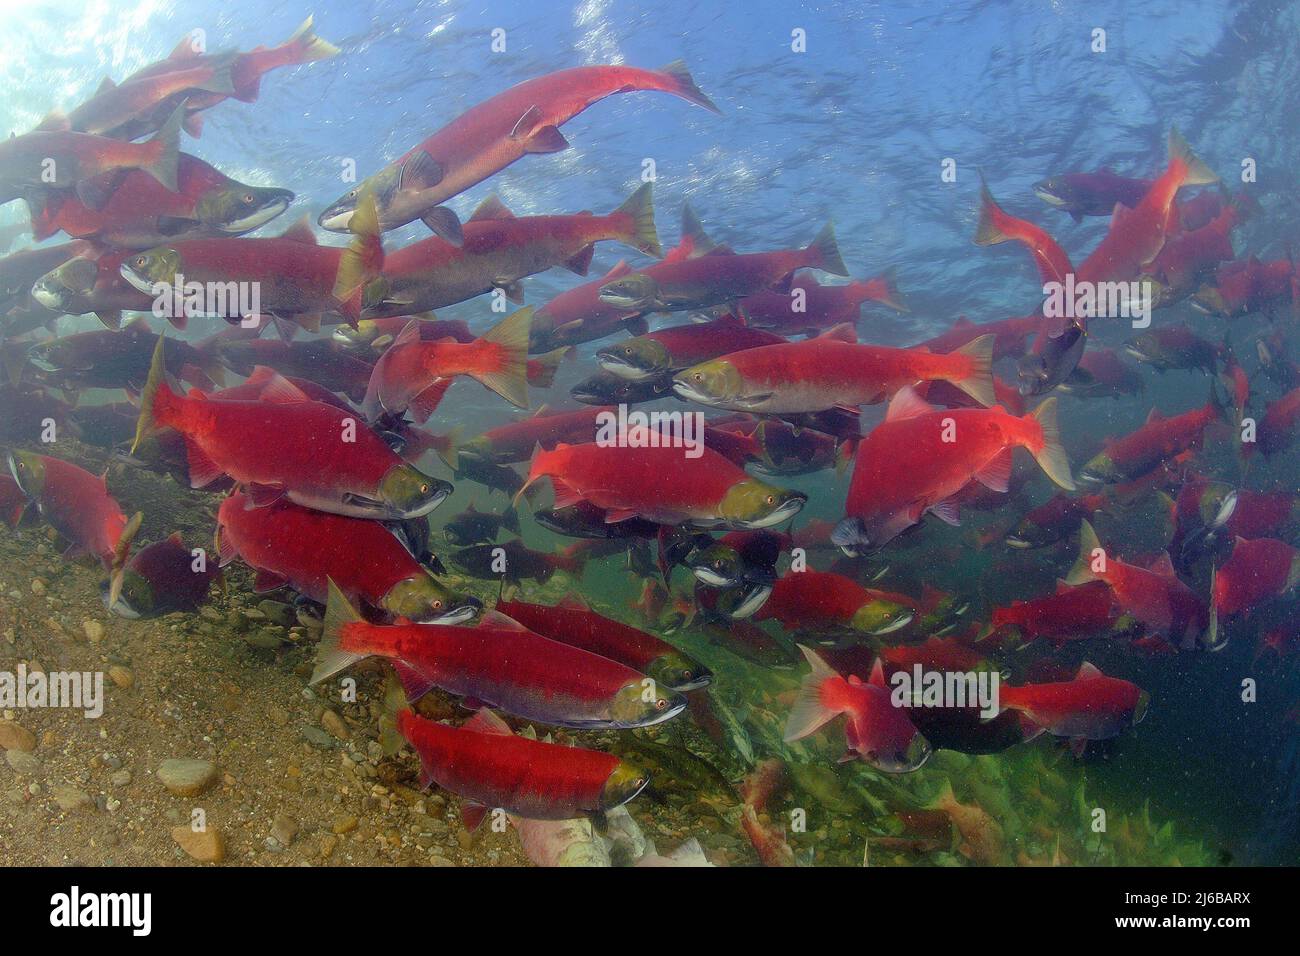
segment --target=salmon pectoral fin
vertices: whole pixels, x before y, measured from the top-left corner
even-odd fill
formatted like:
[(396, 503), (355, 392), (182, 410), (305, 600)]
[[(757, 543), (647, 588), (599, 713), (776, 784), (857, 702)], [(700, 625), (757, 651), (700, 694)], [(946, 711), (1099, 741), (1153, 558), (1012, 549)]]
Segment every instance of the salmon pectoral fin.
[(225, 475), (225, 471), (209, 457), (197, 443), (187, 437), (185, 443), (189, 476), (191, 488), (199, 489), (207, 486)]

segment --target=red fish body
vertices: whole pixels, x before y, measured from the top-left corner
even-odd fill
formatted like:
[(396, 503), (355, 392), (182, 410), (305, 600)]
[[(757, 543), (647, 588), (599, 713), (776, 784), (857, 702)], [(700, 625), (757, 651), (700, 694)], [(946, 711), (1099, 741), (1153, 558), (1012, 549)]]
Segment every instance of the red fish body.
[(905, 708), (895, 706), (885, 682), (881, 663), (878, 659), (867, 683), (851, 675), (847, 679), (831, 668), (814, 651), (799, 645), (812, 669), (804, 679), (799, 698), (788, 719), (784, 738), (788, 743), (805, 737), (839, 714), (845, 714), (846, 758), (859, 758), (885, 772), (902, 773), (917, 769), (926, 762), (931, 752), (930, 745), (912, 723)]
[(1252, 255), (1247, 260), (1227, 263), (1220, 267), (1212, 286), (1197, 293), (1193, 304), (1203, 311), (1230, 318), (1263, 311), (1272, 314), (1281, 306), (1289, 305), (1293, 312), (1300, 299), (1300, 279), (1290, 258), (1263, 263)]
[(250, 400), (212, 399), (202, 393), (179, 395), (163, 379), (163, 339), (159, 340), (150, 377), (143, 393), (137, 442), (155, 428), (171, 428), (185, 436), (191, 487), (202, 487), (225, 474), (246, 487), (255, 501), (264, 504), (283, 495), (301, 505), (359, 517), (412, 518), (429, 513), (450, 491), (450, 486), (415, 472), (349, 409), (312, 400), (284, 378), (274, 378), (263, 385), (257, 398)]
[(905, 596), (863, 587), (851, 579), (835, 573), (810, 570), (799, 572), (788, 572), (777, 579), (767, 600), (754, 616), (754, 621), (777, 620), (785, 629), (830, 632), (850, 628), (877, 634), (889, 633), (909, 624), (916, 614), (915, 602)]
[(532, 604), (514, 600), (497, 602), (497, 609), (529, 629), (552, 639), (610, 659), (653, 677), (664, 686), (676, 691), (694, 690), (707, 685), (712, 677), (709, 671), (674, 647), (651, 634), (594, 612), (579, 601), (566, 600), (555, 606)]
[(730, 315), (712, 321), (668, 327), (607, 346), (597, 351), (597, 359), (605, 370), (624, 378), (639, 380), (656, 377), (725, 355), (758, 347), (785, 343), (785, 339), (771, 332), (747, 326), (736, 317)]
[(8, 464), (11, 475), (23, 491), (36, 505), (41, 515), (69, 544), (68, 558), (85, 553), (100, 560), (106, 568), (110, 567), (128, 521), (120, 506), (109, 494), (104, 479), (68, 462), (48, 456), (16, 451), (10, 454)]
[(1274, 401), (1269, 403), (1259, 424), (1257, 442), (1260, 451), (1267, 455), (1272, 455), (1284, 450), (1294, 442), (1297, 429), (1297, 423), (1300, 419), (1300, 388), (1296, 388)]
[(330, 393), (341, 393), (356, 401), (363, 399), (374, 365), (358, 357), (351, 351), (328, 339), (303, 339), (286, 342), (278, 339), (257, 339), (221, 341), (216, 350), (219, 360), (234, 372), (248, 377), (259, 366), (273, 369), (291, 380), (308, 379)]
[(387, 231), (421, 218), (453, 237), (457, 229), (437, 207), (528, 154), (558, 152), (569, 145), (557, 128), (603, 98), (620, 92), (655, 91), (671, 93), (716, 112), (716, 108), (697, 87), (680, 60), (658, 71), (615, 65), (588, 66), (556, 71), (521, 83), (474, 106), (330, 206), (321, 214), (320, 224), (327, 229), (346, 230), (357, 198), (368, 184), (376, 193), (383, 230)]
[(969, 344), (973, 340), (983, 335), (990, 334), (994, 336), (993, 359), (1018, 356), (1024, 352), (1026, 340), (1040, 329), (1041, 317), (1036, 313), (1027, 316), (977, 324), (963, 317), (958, 319), (952, 328), (946, 332), (917, 344), (914, 348), (925, 348), (934, 353), (949, 353)]
[(606, 521), (615, 522), (636, 516), (667, 524), (687, 522), (703, 526), (768, 527), (796, 513), (807, 497), (797, 492), (783, 491), (752, 478), (720, 454), (705, 447), (698, 458), (687, 458), (683, 448), (667, 447), (606, 446), (596, 443), (579, 445), (558, 445), (552, 450), (538, 452), (533, 458), (527, 484), (549, 475), (555, 488), (556, 509), (584, 500), (607, 511)]
[(500, 287), (517, 301), (521, 301), (518, 280), (561, 265), (585, 276), (596, 242), (617, 240), (658, 258), (660, 250), (654, 226), (650, 184), (646, 184), (616, 210), (606, 215), (532, 216), (516, 217), (496, 199), (487, 199), (464, 225), (461, 245), (455, 245), (435, 235), (390, 253), (385, 260), (382, 276), (366, 289), (365, 317), (380, 317), (421, 312), (459, 303)]
[(577, 410), (534, 415), (528, 418), (490, 429), (461, 448), (460, 452), (481, 453), (497, 464), (509, 464), (529, 460), (536, 447), (552, 448), (559, 444), (581, 444), (594, 440), (602, 416), (611, 414), (616, 410), (609, 406), (595, 406)]
[(657, 689), (646, 675), (600, 655), (543, 636), (500, 614), (489, 614), (475, 627), (440, 624), (372, 624), (360, 618), (337, 589), (331, 592), (313, 682), (317, 682), (366, 657), (378, 656), (393, 662), (410, 699), (417, 699), (434, 686), (456, 695), (498, 707), (516, 716), (557, 726), (591, 728), (647, 726), (670, 718), (686, 706), (684, 700), (666, 688)]
[(1059, 643), (1069, 640), (1089, 638), (1108, 632), (1115, 624), (1120, 614), (1115, 598), (1109, 586), (1099, 580), (1076, 587), (1059, 585), (1054, 594), (1025, 601), (1015, 601), (1011, 606), (995, 608), (992, 613), (991, 626), (993, 633), (1000, 633), (1012, 627), (1025, 640), (1044, 639)]
[(982, 405), (994, 404), (990, 367), (992, 339), (979, 338), (953, 353), (942, 355), (919, 350), (852, 344), (824, 337), (815, 339), (752, 348), (683, 370), (674, 379), (674, 390), (684, 398), (723, 408), (769, 414), (821, 412), (836, 407), (878, 403), (894, 396), (900, 389), (924, 381), (947, 381), (970, 393)]
[(822, 285), (810, 277), (797, 276), (788, 292), (766, 291), (741, 299), (737, 306), (747, 325), (788, 336), (798, 334), (815, 335), (845, 323), (856, 325), (865, 302), (878, 302), (896, 311), (907, 310), (889, 274), (869, 280), (854, 280), (842, 285)]
[(1149, 696), (1136, 685), (1128, 681), (1107, 676), (1086, 661), (1072, 680), (1052, 683), (1000, 687), (1000, 704), (1002, 708), (1020, 711), (1029, 721), (1053, 735), (1088, 740), (1110, 739), (1143, 719), (1149, 702)]
[(1161, 635), (1177, 646), (1189, 645), (1203, 638), (1209, 625), (1209, 612), (1199, 597), (1178, 579), (1166, 554), (1150, 569), (1126, 563), (1103, 550), (1091, 525), (1085, 520), (1081, 525), (1079, 558), (1065, 580), (1069, 585), (1080, 585), (1097, 580), (1105, 582), (1110, 588), (1121, 609), (1145, 627), (1151, 636)]
[(1165, 419), (1154, 407), (1145, 425), (1121, 438), (1107, 441), (1103, 450), (1086, 464), (1080, 472), (1080, 480), (1097, 483), (1135, 480), (1151, 472), (1186, 451), (1202, 447), (1207, 428), (1223, 420), (1225, 412), (1216, 397), (1201, 408)]
[(1248, 540), (1238, 537), (1230, 557), (1216, 572), (1213, 585), (1215, 609), (1221, 614), (1230, 615), (1249, 610), (1266, 601), (1282, 595), (1300, 583), (1300, 551), (1288, 544), (1274, 538), (1259, 538)]
[(459, 728), (428, 720), (403, 709), (397, 716), (397, 729), (412, 745), (421, 760), (423, 786), (432, 782), (470, 802), (465, 822), (473, 828), (487, 808), (499, 808), (528, 819), (568, 819), (607, 811), (633, 798), (649, 781), (648, 775), (611, 754), (514, 736), (500, 719), (484, 709)]
[(908, 389), (895, 396), (885, 420), (859, 444), (845, 506), (846, 518), (835, 528), (834, 543), (855, 550), (878, 550), (932, 509), (950, 523), (959, 519), (949, 500), (974, 479), (994, 490), (1005, 491), (1009, 488), (1013, 448), (1026, 447), (1057, 485), (1073, 490), (1069, 466), (1059, 442), (1055, 421), (1055, 403), (1049, 399), (1028, 415), (1017, 419), (1001, 408), (934, 410)]
[[(328, 581), (333, 579), (348, 598), (415, 620), (445, 619), (450, 624), (473, 618), (478, 602), (460, 598), (440, 587), (400, 540), (382, 523), (311, 510), (284, 502), (256, 508), (242, 492), (223, 499), (218, 512), (218, 542), (223, 566), (237, 556), (259, 572), (255, 588), (262, 592), (288, 584), (308, 598), (324, 604), (328, 595)], [(427, 586), (426, 599), (417, 607), (400, 600), (413, 582)]]

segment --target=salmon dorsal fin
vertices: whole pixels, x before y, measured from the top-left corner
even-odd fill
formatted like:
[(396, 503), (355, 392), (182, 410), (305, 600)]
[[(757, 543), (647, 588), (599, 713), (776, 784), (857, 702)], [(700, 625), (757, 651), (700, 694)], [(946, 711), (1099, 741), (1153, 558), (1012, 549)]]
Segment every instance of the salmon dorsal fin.
[(587, 611), (591, 610), (590, 605), (580, 596), (573, 593), (569, 593), (559, 602), (557, 606), (574, 610), (582, 610)]
[(1158, 408), (1153, 407), (1145, 420), (1145, 424), (1149, 424), (1160, 421), (1164, 419), (1164, 415), (1160, 412)]
[(527, 630), (524, 626), (514, 619), (497, 610), (488, 610), (481, 617), (482, 624), (500, 630), (506, 630), (519, 632)]
[(478, 733), (513, 736), (512, 732), (507, 724), (497, 715), (485, 707), (479, 709), (471, 718), (462, 725), (462, 729)]
[(934, 409), (920, 397), (915, 390), (909, 386), (900, 389), (890, 401), (885, 419), (886, 422), (900, 421), (916, 417), (930, 412)]
[(1083, 661), (1076, 675), (1076, 679), (1096, 679), (1105, 675), (1094, 665), (1087, 661)]
[(516, 217), (495, 193), (483, 200), (475, 210), (468, 221), (470, 222), (496, 220), (508, 220)]
[(176, 61), (180, 61), (199, 58), (200, 54), (195, 47), (193, 35), (186, 34), (180, 41), (166, 59)]
[(285, 377), (277, 373), (267, 380), (259, 396), (262, 401), (281, 403), (306, 402), (310, 400), (305, 393)]
[(301, 218), (292, 224), (279, 238), (291, 241), (314, 245), (318, 244), (316, 237), (311, 227), (308, 216), (304, 214)]
[(884, 675), (882, 660), (878, 655), (875, 660), (869, 677), (867, 683), (883, 689), (886, 685)]

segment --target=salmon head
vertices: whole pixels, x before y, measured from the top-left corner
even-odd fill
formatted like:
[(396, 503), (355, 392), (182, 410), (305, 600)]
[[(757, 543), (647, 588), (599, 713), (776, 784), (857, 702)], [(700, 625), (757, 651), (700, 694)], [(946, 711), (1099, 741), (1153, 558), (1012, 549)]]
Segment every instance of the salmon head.
[(911, 608), (889, 599), (878, 596), (866, 602), (853, 615), (851, 626), (856, 631), (871, 635), (882, 635), (891, 633), (909, 625), (915, 616)]
[[(335, 232), (348, 232), (361, 197), (368, 188), (372, 192), (381, 223), (407, 222), (417, 217), (422, 208), (431, 204), (426, 202), (422, 205), (413, 197), (412, 208), (408, 210), (396, 208), (403, 194), (402, 167), (395, 164), (387, 167), (350, 189), (327, 207), (318, 217), (317, 222), (324, 229)], [(402, 213), (410, 213), (402, 220)]]
[(204, 225), (223, 233), (234, 235), (245, 233), (256, 229), (277, 217), (287, 210), (295, 198), (294, 193), (286, 189), (251, 186), (232, 181), (228, 185), (209, 191), (195, 204), (195, 218)]
[(644, 669), (645, 673), (663, 686), (675, 691), (682, 692), (703, 688), (711, 683), (713, 673), (706, 667), (678, 650), (668, 651), (651, 661)]
[(151, 615), (159, 602), (153, 585), (149, 579), (132, 568), (128, 567), (123, 571), (121, 589), (115, 600), (112, 597), (112, 582), (106, 579), (100, 583), (101, 598), (107, 610), (118, 616), (132, 620)]
[(14, 450), (9, 453), (7, 461), (10, 473), (22, 493), (32, 500), (39, 500), (43, 493), (45, 482), (45, 466), (42, 456), (26, 451)]
[(380, 602), (383, 609), (394, 615), (422, 624), (464, 624), (474, 619), (482, 611), (482, 602), (471, 595), (459, 594), (443, 586), (430, 575), (424, 574), (400, 581), (390, 589)]
[(673, 389), (680, 398), (708, 405), (724, 405), (732, 408), (743, 409), (750, 402), (756, 403), (771, 397), (766, 394), (759, 396), (747, 395), (745, 380), (733, 363), (722, 357), (695, 366), (679, 373), (673, 378)]
[(84, 300), (94, 291), (98, 278), (98, 265), (94, 260), (78, 257), (69, 260), (36, 281), (31, 290), (32, 297), (41, 305), (54, 311), (66, 313), (78, 307), (77, 303)]
[(1118, 482), (1124, 478), (1111, 456), (1108, 452), (1103, 451), (1096, 455), (1086, 463), (1079, 473), (1080, 482), (1095, 485)]
[(439, 506), (452, 492), (453, 486), (447, 481), (425, 475), (412, 466), (404, 463), (392, 467), (379, 484), (378, 501), (365, 503), (371, 504), (388, 518), (407, 519), (423, 517)]
[(129, 255), (121, 264), (121, 275), (132, 287), (146, 294), (153, 294), (156, 285), (172, 286), (181, 267), (181, 256), (175, 249), (160, 246)]
[(742, 530), (754, 530), (774, 526), (791, 518), (800, 511), (807, 500), (807, 495), (798, 491), (778, 488), (754, 478), (749, 478), (737, 482), (726, 491), (718, 510), (719, 517), (730, 527)]
[(599, 799), (599, 810), (609, 811), (633, 799), (647, 786), (650, 780), (649, 773), (643, 769), (620, 759), (602, 787)]
[(598, 294), (599, 302), (620, 309), (630, 311), (645, 311), (656, 308), (660, 304), (658, 284), (654, 278), (644, 273), (636, 273), (610, 281), (601, 287)]
[(672, 357), (667, 348), (656, 339), (638, 337), (627, 339), (619, 343), (601, 348), (596, 353), (597, 360), (603, 369), (623, 379), (640, 380), (659, 375), (672, 369)]
[(675, 716), (685, 708), (686, 700), (681, 695), (651, 679), (644, 681), (638, 680), (623, 687), (616, 694), (610, 706), (610, 714), (615, 726), (623, 728), (645, 727), (660, 723)]

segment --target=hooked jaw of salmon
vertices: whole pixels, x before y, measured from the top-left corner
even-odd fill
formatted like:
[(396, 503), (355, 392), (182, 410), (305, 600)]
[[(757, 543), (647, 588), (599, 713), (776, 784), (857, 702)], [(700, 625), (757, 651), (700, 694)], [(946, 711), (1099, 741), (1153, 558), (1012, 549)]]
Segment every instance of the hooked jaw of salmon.
[(400, 218), (401, 225), (418, 217), (418, 212), (404, 219), (394, 214), (399, 211), (393, 208), (396, 199), (400, 194), (401, 167), (390, 166), (349, 190), (318, 215), (317, 222), (322, 228), (334, 232), (348, 232), (360, 198), (367, 187), (372, 191), (381, 226), (394, 227)]
[(41, 277), (32, 287), (31, 295), (42, 306), (53, 311), (63, 312), (79, 297), (89, 292), (94, 288), (98, 275), (98, 267), (95, 262), (84, 258), (75, 258)]
[(1078, 475), (1078, 479), (1081, 483), (1095, 487), (1103, 484), (1117, 482), (1121, 477), (1111, 457), (1103, 451), (1092, 458), (1081, 470)]
[(727, 526), (739, 530), (758, 530), (783, 523), (798, 513), (807, 501), (807, 495), (801, 492), (777, 488), (752, 478), (735, 483), (724, 495), (718, 515)]
[(606, 812), (624, 804), (636, 797), (650, 782), (649, 773), (641, 768), (621, 760), (603, 784), (599, 800), (599, 809)]
[(879, 546), (868, 533), (863, 521), (857, 517), (846, 517), (839, 522), (832, 531), (831, 540), (847, 557), (857, 557), (878, 550)]
[(453, 487), (449, 482), (425, 475), (407, 464), (393, 466), (379, 485), (379, 499), (373, 503), (386, 512), (385, 516), (402, 520), (423, 517), (437, 508), (453, 492)]
[(653, 278), (643, 273), (639, 273), (611, 281), (600, 288), (598, 296), (600, 302), (625, 311), (644, 311), (653, 309), (663, 304), (659, 301), (658, 286)]
[(99, 587), (101, 598), (106, 609), (116, 615), (129, 620), (138, 619), (151, 613), (156, 603), (152, 587), (144, 577), (128, 568), (124, 571), (121, 590), (115, 601), (112, 598), (112, 581), (107, 579), (101, 582)]
[(477, 617), (482, 610), (482, 602), (473, 596), (458, 594), (443, 587), (429, 575), (406, 579), (394, 585), (384, 597), (381, 602), (384, 609), (393, 614), (421, 624), (465, 624)]
[(1062, 207), (1070, 204), (1070, 199), (1063, 194), (1065, 187), (1053, 179), (1049, 178), (1034, 184), (1033, 191), (1039, 199), (1055, 207)]
[(7, 464), (10, 474), (18, 486), (20, 491), (30, 499), (35, 500), (39, 498), (42, 492), (44, 481), (44, 466), (39, 457), (29, 452), (14, 450), (7, 455)]
[(616, 694), (610, 706), (610, 716), (614, 727), (625, 729), (648, 727), (670, 719), (682, 711), (686, 705), (686, 699), (671, 689), (660, 690), (657, 682), (652, 682), (653, 686), (645, 686), (643, 681), (638, 680), (623, 687)]
[(202, 223), (223, 233), (237, 235), (254, 230), (276, 218), (287, 210), (295, 197), (292, 191), (276, 188), (235, 185), (204, 197), (195, 207), (195, 217)]
[(873, 751), (863, 754), (864, 758), (879, 769), (889, 773), (907, 773), (917, 770), (926, 763), (933, 751), (927, 739), (918, 732), (910, 740), (905, 750), (888, 753)]
[(852, 626), (854, 630), (870, 635), (877, 636), (893, 633), (911, 624), (914, 618), (914, 612), (907, 607), (886, 599), (876, 599), (864, 604), (852, 617)]
[(645, 673), (662, 685), (679, 693), (703, 688), (712, 682), (712, 673), (707, 667), (692, 660), (679, 652), (668, 652), (654, 660), (645, 668)]
[(648, 379), (671, 369), (671, 356), (662, 344), (652, 339), (629, 339), (624, 342), (602, 348), (597, 351), (596, 358), (602, 368), (620, 378), (638, 381)]
[(718, 603), (719, 609), (724, 611), (731, 620), (744, 620), (753, 616), (767, 601), (773, 590), (770, 584), (754, 582), (745, 583), (729, 592), (725, 598), (720, 598)]
[(740, 409), (755, 407), (771, 397), (770, 393), (759, 395), (744, 395), (744, 383), (740, 374), (733, 364), (723, 359), (716, 359), (683, 371), (673, 378), (673, 391), (681, 398), (701, 404)]
[(164, 247), (156, 247), (130, 256), (123, 261), (119, 273), (133, 288), (143, 293), (153, 295), (157, 285), (172, 285), (180, 268), (180, 256), (175, 250)]

